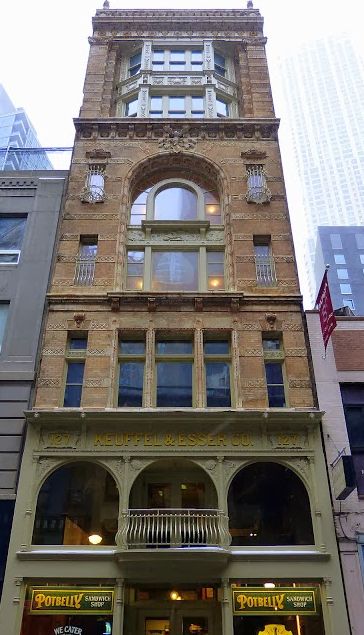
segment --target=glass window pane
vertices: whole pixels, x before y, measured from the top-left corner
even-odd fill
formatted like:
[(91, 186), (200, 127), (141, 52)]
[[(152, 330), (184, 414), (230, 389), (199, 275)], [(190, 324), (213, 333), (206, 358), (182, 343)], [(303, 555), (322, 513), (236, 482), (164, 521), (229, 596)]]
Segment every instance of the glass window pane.
[(202, 50), (192, 50), (191, 53), (191, 61), (194, 62), (202, 62), (202, 56), (203, 54)]
[(268, 386), (268, 401), (270, 407), (285, 407), (285, 395), (283, 386)]
[(164, 60), (164, 50), (158, 50), (154, 49), (153, 52), (153, 62), (163, 62)]
[(345, 256), (342, 254), (334, 254), (335, 265), (336, 264), (346, 264)]
[(203, 111), (204, 109), (204, 102), (203, 97), (199, 97), (193, 96), (192, 99), (192, 110), (198, 110)]
[(160, 355), (162, 354), (167, 355), (165, 354), (171, 355), (192, 354), (193, 350), (193, 345), (191, 341), (185, 341), (181, 340), (175, 341), (168, 340), (166, 341), (158, 341), (156, 344), (156, 353)]
[(229, 354), (229, 342), (225, 340), (213, 340), (211, 341), (205, 341), (204, 346), (204, 353), (207, 355), (216, 355)]
[(224, 262), (224, 252), (222, 251), (208, 251), (207, 254), (207, 262), (210, 264), (215, 263), (219, 263), (223, 264)]
[(128, 276), (132, 276), (131, 277), (135, 276), (142, 277), (143, 275), (144, 266), (142, 262), (142, 264), (130, 264), (129, 262), (128, 267)]
[(224, 362), (208, 362), (205, 364), (206, 370), (206, 399), (207, 407), (230, 407), (231, 403), (230, 390), (230, 372), (229, 365)]
[(181, 50), (171, 50), (170, 55), (170, 61), (173, 62), (184, 62), (185, 60), (185, 51)]
[(87, 348), (87, 338), (70, 338), (69, 341), (69, 349), (72, 350), (86, 350)]
[(223, 290), (224, 288), (224, 277), (221, 275), (210, 275), (212, 276), (208, 276), (208, 290)]
[(356, 232), (355, 237), (358, 250), (359, 249), (364, 249), (364, 235), (362, 232), (361, 234), (357, 233)]
[(225, 67), (225, 58), (219, 53), (215, 51), (214, 53), (214, 57), (215, 63), (216, 64), (222, 67)]
[(268, 259), (270, 255), (270, 245), (266, 244), (255, 244), (254, 246), (254, 250), (255, 256), (256, 256), (263, 259)]
[(81, 403), (82, 389), (82, 385), (68, 385), (65, 389), (64, 401), (63, 406), (66, 407), (79, 407)]
[(185, 111), (185, 97), (169, 97), (169, 112), (172, 112)]
[(97, 243), (92, 243), (87, 244), (85, 243), (81, 243), (80, 248), (80, 257), (86, 259), (95, 259), (97, 254)]
[(128, 263), (144, 263), (144, 251), (128, 251)]
[(160, 191), (155, 197), (154, 214), (154, 220), (194, 220), (197, 216), (197, 194), (186, 187), (179, 187), (173, 186), (171, 187), (167, 187)]
[(126, 355), (145, 355), (145, 341), (137, 341), (121, 340), (119, 344), (119, 349), (121, 354)]
[(360, 261), (363, 265), (364, 263), (364, 254), (360, 254)]
[(137, 225), (141, 225), (142, 221), (146, 219), (146, 206), (144, 205), (140, 205), (136, 204), (132, 206), (130, 219), (130, 223), (133, 224)]
[(144, 370), (144, 362), (122, 362), (120, 365), (119, 380), (118, 403), (118, 407), (125, 407), (129, 406), (134, 407), (142, 406)]
[(348, 274), (348, 270), (346, 269), (337, 269), (337, 277), (340, 279), (347, 279), (349, 278)]
[(192, 407), (192, 362), (157, 362), (157, 407)]
[(82, 385), (83, 379), (85, 362), (69, 362), (67, 372), (67, 379), (66, 383), (68, 384), (72, 383), (75, 384), (77, 383)]
[(9, 308), (9, 304), (1, 303), (0, 304), (0, 352), (1, 350), (4, 337), (5, 329), (8, 313)]
[(335, 249), (342, 249), (342, 243), (340, 234), (330, 234), (330, 239), (332, 248)]
[(5, 251), (1, 252), (0, 250), (0, 264), (17, 264), (19, 261), (19, 251), (6, 253)]
[(267, 362), (265, 365), (266, 376), (267, 384), (283, 384), (283, 378), (282, 367), (280, 363), (271, 362)]
[(351, 286), (350, 284), (340, 284), (340, 292), (343, 294), (350, 294), (352, 293)]
[(126, 116), (131, 117), (131, 116), (135, 116), (137, 115), (138, 99), (134, 99), (126, 103)]
[(133, 204), (144, 204), (146, 203), (148, 194), (151, 188), (149, 188), (144, 191), (138, 194), (137, 198), (133, 201)]
[(280, 350), (281, 348), (281, 340), (278, 338), (264, 338), (263, 341), (263, 350), (268, 351), (272, 351)]
[(143, 290), (143, 279), (144, 278), (135, 276), (133, 277), (129, 277), (128, 275), (126, 283), (126, 288), (129, 290), (136, 290), (138, 291)]
[(197, 252), (152, 252), (152, 291), (179, 291), (177, 290), (192, 291), (198, 289), (198, 256)]
[(227, 117), (228, 115), (228, 104), (225, 102), (219, 99), (216, 99), (216, 109), (218, 116), (222, 116)]
[(25, 229), (26, 217), (11, 216), (5, 217), (0, 216), (0, 249), (20, 249), (22, 242)]
[(161, 111), (163, 110), (162, 101), (162, 97), (158, 96), (152, 96), (150, 100), (150, 109), (154, 111)]
[(130, 67), (133, 67), (137, 65), (140, 65), (141, 61), (141, 52), (136, 53), (138, 54), (133, 55), (130, 59)]

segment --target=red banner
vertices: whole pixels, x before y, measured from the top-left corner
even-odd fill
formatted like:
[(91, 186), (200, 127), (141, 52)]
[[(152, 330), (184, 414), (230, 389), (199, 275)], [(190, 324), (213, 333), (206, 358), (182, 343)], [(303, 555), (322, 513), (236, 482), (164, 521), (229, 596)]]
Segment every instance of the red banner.
[(327, 344), (330, 337), (337, 324), (333, 309), (330, 293), (327, 277), (327, 271), (325, 271), (316, 302), (317, 307), (319, 312), (321, 327), (325, 350), (326, 351)]

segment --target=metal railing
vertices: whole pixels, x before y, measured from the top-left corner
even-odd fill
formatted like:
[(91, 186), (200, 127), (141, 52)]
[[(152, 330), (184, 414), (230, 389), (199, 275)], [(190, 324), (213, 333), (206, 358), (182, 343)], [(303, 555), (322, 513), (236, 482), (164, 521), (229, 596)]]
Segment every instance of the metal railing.
[(275, 267), (274, 258), (265, 256), (261, 257), (256, 255), (255, 258), (256, 274), (256, 278), (258, 286), (275, 286), (277, 282)]
[(76, 265), (74, 279), (74, 284), (77, 285), (90, 286), (93, 284), (95, 271), (95, 258), (93, 257), (91, 258), (80, 258), (76, 261)]
[(157, 548), (200, 547), (218, 547), (227, 548), (231, 541), (228, 517), (225, 513), (219, 510), (205, 509), (132, 509), (121, 512), (119, 530), (116, 536), (116, 544), (123, 549)]

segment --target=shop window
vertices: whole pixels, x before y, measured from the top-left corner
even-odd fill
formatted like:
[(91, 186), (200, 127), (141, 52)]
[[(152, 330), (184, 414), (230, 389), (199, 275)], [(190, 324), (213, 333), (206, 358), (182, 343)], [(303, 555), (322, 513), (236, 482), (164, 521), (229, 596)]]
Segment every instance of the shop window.
[(284, 362), (284, 353), (281, 340), (279, 337), (267, 336), (263, 336), (263, 345), (264, 361), (267, 389), (268, 401), (269, 407), (283, 407), (286, 405), (283, 364)]
[(231, 356), (230, 349), (230, 342), (227, 340), (211, 340), (206, 338), (204, 342), (205, 381), (206, 383), (206, 407), (231, 407), (230, 371), (231, 373), (230, 360)]
[(81, 201), (85, 203), (100, 203), (105, 201), (105, 165), (99, 164), (90, 164), (86, 177), (85, 186), (81, 193)]
[(145, 340), (129, 340), (121, 339), (119, 342), (119, 374), (118, 397), (118, 407), (141, 407), (143, 404), (143, 393), (145, 360)]
[(193, 345), (192, 341), (178, 340), (158, 340), (156, 343), (155, 364), (156, 384), (156, 403), (157, 407), (192, 407), (193, 403)]
[(1, 352), (2, 346), (3, 344), (6, 326), (8, 316), (9, 308), (10, 303), (8, 303), (0, 302), (0, 354)]
[(265, 171), (263, 165), (247, 165), (246, 168), (247, 188), (246, 199), (248, 203), (254, 203), (258, 204), (269, 203), (272, 195), (267, 185)]
[(32, 543), (39, 545), (89, 545), (93, 544), (110, 545), (115, 544), (115, 536), (117, 529), (118, 507), (118, 493), (114, 479), (105, 469), (95, 464), (87, 462), (77, 462), (68, 464), (59, 468), (48, 477), (39, 492), (35, 517)]
[(25, 230), (26, 220), (26, 216), (12, 215), (0, 215), (0, 265), (14, 265), (18, 264), (20, 256), (22, 243)]
[(277, 282), (274, 259), (272, 255), (270, 237), (258, 236), (254, 236), (254, 255), (256, 271), (256, 278), (258, 286), (274, 286)]
[(80, 407), (81, 403), (82, 395), (84, 373), (87, 345), (87, 336), (78, 335), (74, 336), (71, 335), (68, 340), (66, 355), (67, 362), (66, 367), (66, 375), (63, 407)]
[(231, 483), (228, 494), (228, 507), (229, 523), (233, 546), (246, 545), (256, 546), (281, 545), (313, 545), (314, 541), (309, 498), (306, 490), (301, 480), (288, 468), (274, 462), (260, 462), (251, 465), (239, 471)]
[(80, 236), (79, 254), (76, 263), (74, 282), (75, 285), (89, 286), (93, 284), (95, 271), (95, 267), (98, 245), (98, 236)]

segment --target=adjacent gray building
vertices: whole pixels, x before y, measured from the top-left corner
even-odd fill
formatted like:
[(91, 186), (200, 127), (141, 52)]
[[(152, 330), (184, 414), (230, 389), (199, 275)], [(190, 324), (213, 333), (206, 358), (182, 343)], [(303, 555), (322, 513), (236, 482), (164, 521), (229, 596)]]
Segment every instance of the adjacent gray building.
[(50, 272), (61, 204), (68, 171), (1, 172), (0, 181), (0, 594), (2, 585), (16, 492), (18, 470), (22, 445), (24, 422), (23, 413), (30, 405), (36, 362), (39, 336), (43, 317), (45, 298)]
[(47, 153), (42, 149), (35, 130), (28, 116), (23, 108), (16, 108), (5, 91), (4, 87), (0, 83), (0, 170), (37, 170), (41, 169), (46, 170), (52, 169), (52, 165), (48, 158)]
[(318, 226), (315, 259), (315, 274), (317, 291), (319, 289), (326, 264), (330, 265), (328, 277), (334, 310), (347, 305), (357, 316), (364, 316), (364, 226)]

